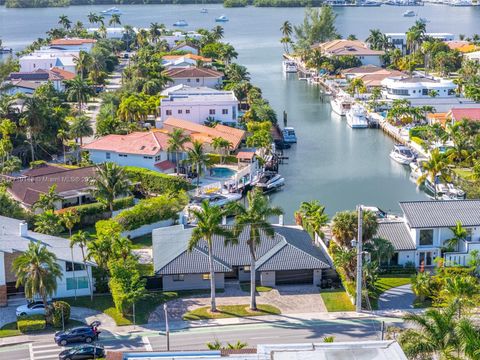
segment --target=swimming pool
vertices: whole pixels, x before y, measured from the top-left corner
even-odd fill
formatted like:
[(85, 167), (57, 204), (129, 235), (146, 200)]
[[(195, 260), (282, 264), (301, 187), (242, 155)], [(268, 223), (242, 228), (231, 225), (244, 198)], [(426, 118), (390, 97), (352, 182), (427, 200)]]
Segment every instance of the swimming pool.
[(236, 171), (226, 167), (215, 167), (210, 170), (210, 176), (217, 178), (229, 178), (235, 175), (236, 173)]

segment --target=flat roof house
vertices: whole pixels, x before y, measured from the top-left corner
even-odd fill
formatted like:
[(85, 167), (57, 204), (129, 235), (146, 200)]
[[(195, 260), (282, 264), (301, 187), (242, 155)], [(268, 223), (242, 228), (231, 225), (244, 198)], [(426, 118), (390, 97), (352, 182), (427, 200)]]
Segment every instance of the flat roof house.
[[(406, 33), (399, 32), (401, 33), (385, 33), (386, 36), (391, 44), (404, 52), (406, 51), (407, 43), (407, 37)], [(430, 37), (442, 41), (452, 41), (455, 39), (455, 35), (451, 33), (425, 33), (425, 37)]]
[(184, 55), (166, 55), (162, 57), (162, 64), (168, 69), (174, 67), (186, 67), (197, 66), (198, 62), (200, 62), (206, 66), (212, 66), (212, 59), (208, 58), (198, 55), (189, 53)]
[(437, 92), (435, 98), (452, 98), (456, 97), (456, 93), (457, 85), (451, 80), (440, 78), (417, 76), (410, 77), (404, 76), (397, 76), (395, 77), (388, 77), (381, 81), (384, 97), (388, 99), (423, 99), (427, 98), (432, 99), (431, 92), (433, 91)]
[(29, 243), (34, 242), (39, 243), (46, 247), (51, 252), (55, 254), (62, 271), (62, 278), (57, 280), (57, 290), (53, 298), (70, 297), (75, 295), (80, 296), (90, 295), (88, 282), (92, 283), (92, 267), (96, 265), (92, 261), (87, 261), (87, 268), (85, 268), (81, 248), (75, 245), (72, 249), (68, 239), (38, 233), (28, 230), (28, 224), (21, 220), (0, 216), (0, 306), (7, 306), (7, 295), (23, 291), (15, 288), (16, 277), (11, 268), (14, 260), (16, 258), (28, 249)]
[[(320, 285), (322, 276), (322, 270), (331, 268), (321, 249), (313, 245), (310, 236), (304, 231), (296, 228), (274, 225), (275, 235), (271, 238), (264, 235), (257, 249), (258, 259), (256, 263), (257, 279), (263, 286), (272, 286), (286, 284), (307, 284)], [(154, 270), (156, 275), (161, 277), (163, 290), (182, 290), (205, 289), (210, 288), (208, 250), (205, 242), (201, 241), (192, 251), (188, 251), (188, 244), (194, 228), (181, 225), (171, 227), (155, 229), (152, 233), (153, 239), (153, 250)], [(215, 238), (213, 242), (214, 267), (216, 275), (216, 286), (223, 289), (225, 280), (250, 281), (250, 257), (247, 242), (248, 229), (241, 234), (237, 245), (224, 245), (224, 239), (220, 237)]]
[(320, 50), (322, 54), (326, 55), (327, 57), (350, 56), (355, 57), (361, 61), (362, 65), (372, 65), (381, 66), (383, 63), (382, 57), (385, 53), (384, 51), (374, 50), (370, 49), (366, 44), (358, 40), (337, 39), (327, 42), (314, 45), (311, 48)]
[(217, 88), (221, 86), (223, 77), (223, 73), (217, 71), (213, 69), (197, 67), (179, 68), (174, 67), (166, 71), (166, 76), (172, 79), (171, 86), (181, 85), (198, 86), (202, 86), (212, 88)]
[(50, 48), (55, 49), (66, 50), (83, 51), (90, 52), (96, 42), (96, 39), (86, 38), (65, 38), (63, 39), (55, 39), (50, 42)]
[(210, 121), (233, 125), (237, 125), (238, 109), (238, 101), (233, 92), (213, 89), (201, 86), (197, 87), (182, 84), (165, 89), (160, 95), (165, 96), (161, 99), (160, 110), (162, 120), (172, 116), (200, 124)]
[(66, 51), (55, 49), (42, 49), (19, 58), (20, 70), (22, 72), (32, 72), (38, 69), (49, 70), (55, 67), (72, 73), (76, 73), (76, 66), (74, 59), (78, 54), (78, 52), (72, 51)]

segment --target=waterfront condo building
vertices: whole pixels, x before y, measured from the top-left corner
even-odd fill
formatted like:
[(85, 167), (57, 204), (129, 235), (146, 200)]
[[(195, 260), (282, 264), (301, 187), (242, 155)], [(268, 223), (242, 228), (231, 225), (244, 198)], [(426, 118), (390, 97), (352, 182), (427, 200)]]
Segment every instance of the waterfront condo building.
[(457, 85), (451, 80), (441, 78), (420, 76), (399, 76), (395, 77), (388, 77), (381, 81), (384, 99), (421, 99), (448, 98), (452, 98), (456, 97)]

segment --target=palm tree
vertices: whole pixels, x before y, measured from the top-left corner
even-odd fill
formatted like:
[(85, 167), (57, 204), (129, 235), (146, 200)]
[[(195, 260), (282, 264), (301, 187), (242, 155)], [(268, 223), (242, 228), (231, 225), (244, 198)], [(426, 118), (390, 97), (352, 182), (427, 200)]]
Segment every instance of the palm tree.
[(224, 30), (222, 26), (218, 25), (212, 29), (211, 33), (216, 41), (218, 41), (223, 38), (224, 34)]
[(72, 119), (70, 126), (70, 133), (73, 138), (80, 140), (80, 146), (83, 146), (83, 137), (92, 136), (94, 133), (90, 117), (86, 116), (79, 116)]
[[(72, 230), (75, 225), (76, 224), (80, 222), (80, 216), (74, 211), (71, 210), (61, 214), (61, 220), (66, 228), (68, 229), (70, 242), (71, 256), (72, 272), (75, 285), (76, 284), (76, 280), (74, 260), (73, 250), (72, 237)], [(77, 286), (76, 285), (74, 289), (74, 294), (76, 300), (77, 293), (76, 295)]]
[(218, 206), (212, 206), (205, 200), (201, 205), (201, 209), (192, 211), (197, 221), (197, 225), (193, 230), (188, 246), (188, 250), (191, 251), (203, 240), (206, 242), (208, 251), (209, 263), (211, 294), (211, 311), (216, 312), (215, 290), (216, 285), (215, 278), (215, 274), (213, 258), (213, 240), (218, 236), (224, 237), (226, 241), (234, 236), (229, 230), (221, 225), (223, 217), (226, 213)]
[(42, 213), (35, 216), (35, 231), (41, 233), (51, 235), (57, 235), (61, 233), (64, 229), (61, 220), (57, 214), (52, 210), (47, 210)]
[(62, 199), (56, 192), (57, 184), (53, 184), (49, 189), (47, 193), (44, 193), (40, 194), (38, 200), (33, 204), (33, 208), (34, 210), (38, 209), (42, 209), (44, 211), (52, 210), (52, 211), (56, 209), (56, 205), (59, 201), (60, 203)]
[(153, 43), (155, 43), (157, 42), (159, 37), (161, 34), (161, 27), (159, 23), (155, 22), (154, 22), (150, 24), (149, 31), (150, 38)]
[(280, 29), (281, 33), (282, 33), (283, 37), (290, 38), (292, 38), (291, 37), (293, 33), (293, 27), (291, 23), (287, 20), (288, 21), (284, 21)]
[(421, 272), (411, 277), (412, 290), (420, 299), (422, 303), (424, 302), (426, 297), (430, 296), (432, 292), (432, 278), (428, 272)]
[(249, 81), (250, 79), (249, 73), (247, 70), (247, 68), (241, 65), (234, 63), (232, 63), (225, 67), (225, 74), (230, 81), (234, 82)]
[(262, 240), (262, 236), (272, 238), (275, 234), (273, 226), (269, 223), (268, 219), (273, 216), (278, 216), (284, 213), (281, 208), (271, 206), (267, 197), (263, 195), (261, 191), (257, 189), (249, 192), (247, 196), (248, 204), (247, 208), (243, 204), (235, 203), (231, 206), (231, 210), (235, 213), (235, 222), (233, 230), (233, 236), (226, 242), (234, 244), (239, 243), (241, 234), (247, 232), (247, 244), (249, 249), (251, 261), (250, 264), (250, 280), (251, 292), (250, 309), (253, 311), (257, 310), (256, 297), (256, 270), (255, 265), (257, 260), (256, 251)]
[(384, 262), (387, 261), (388, 263), (395, 253), (395, 248), (390, 241), (382, 238), (374, 238), (366, 242), (364, 246), (364, 250), (370, 253), (375, 262), (380, 266), (382, 265), (382, 261)]
[(474, 325), (470, 319), (464, 318), (459, 321), (456, 329), (456, 333), (458, 337), (463, 351), (467, 358), (471, 360), (478, 360), (480, 357), (480, 329)]
[(203, 144), (197, 140), (192, 141), (192, 148), (187, 151), (187, 163), (191, 164), (195, 168), (197, 176), (197, 190), (199, 186), (200, 178), (204, 168), (210, 166), (211, 162), (210, 159), (203, 149)]
[(69, 101), (77, 101), (78, 111), (81, 112), (82, 110), (82, 105), (88, 102), (89, 97), (93, 94), (93, 90), (89, 84), (79, 76), (77, 76), (73, 79), (65, 82), (67, 87), (66, 92), (68, 102)]
[(76, 70), (81, 79), (83, 79), (84, 73), (84, 72), (92, 66), (93, 61), (92, 57), (88, 52), (81, 50), (79, 53), (79, 55), (74, 57), (73, 60), (76, 66)]
[(112, 162), (108, 162), (96, 167), (96, 174), (93, 183), (94, 188), (93, 195), (101, 202), (107, 205), (111, 213), (115, 210), (113, 206), (115, 198), (121, 195), (128, 193), (130, 189), (130, 183), (125, 173), (123, 168)]
[(465, 241), (468, 236), (469, 236), (469, 232), (463, 227), (461, 222), (457, 221), (455, 227), (451, 227), (450, 229), (452, 232), (453, 236), (452, 238), (445, 241), (445, 245), (449, 248), (453, 248), (454, 250), (452, 251), (458, 251), (458, 246), (460, 242)]
[(190, 136), (184, 134), (183, 130), (179, 129), (175, 129), (170, 133), (168, 135), (168, 143), (167, 141), (168, 146), (167, 150), (172, 153), (175, 153), (175, 172), (178, 173), (179, 156), (179, 152), (184, 151), (187, 143), (191, 141)]
[(45, 246), (38, 242), (30, 242), (26, 251), (13, 260), (12, 269), (17, 277), (16, 286), (17, 288), (22, 285), (24, 286), (25, 296), (30, 299), (37, 295), (41, 297), (48, 314), (47, 298), (52, 296), (56, 293), (57, 287), (57, 279), (62, 279), (62, 271), (55, 255), (47, 250)]
[(58, 22), (63, 28), (69, 30), (71, 26), (71, 22), (67, 15), (61, 15), (59, 16), (59, 20)]
[[(73, 248), (73, 246), (78, 245), (80, 248), (82, 253), (82, 257), (84, 265), (84, 268), (88, 271), (87, 263), (87, 258), (85, 254), (85, 248), (86, 248), (89, 241), (90, 235), (86, 232), (81, 230), (77, 232), (77, 233), (70, 237), (70, 247)], [(93, 300), (93, 293), (90, 278), (90, 276), (87, 276), (89, 289), (91, 296), (91, 300)]]
[(383, 36), (382, 32), (378, 29), (370, 29), (370, 33), (366, 40), (366, 41), (370, 46), (371, 49), (378, 50), (382, 50), (383, 42)]
[(458, 309), (458, 318), (461, 319), (463, 307), (473, 307), (478, 304), (480, 287), (476, 278), (472, 276), (458, 276), (447, 277), (440, 294), (447, 304), (455, 304)]
[(113, 26), (116, 27), (116, 25), (121, 25), (120, 15), (118, 14), (112, 14), (108, 24)]
[(219, 153), (221, 157), (221, 162), (223, 165), (225, 158), (224, 160), (224, 156), (227, 156), (228, 154), (229, 149), (232, 147), (232, 143), (226, 139), (219, 137), (217, 137), (213, 139), (212, 144), (213, 148), (218, 151), (218, 150), (222, 149), (222, 152)]
[(94, 24), (98, 22), (99, 18), (98, 15), (92, 12), (90, 12), (87, 16), (87, 18), (90, 24)]
[(432, 183), (435, 188), (435, 199), (436, 197), (436, 188), (435, 186), (437, 177), (441, 179), (448, 180), (448, 175), (447, 177), (446, 171), (448, 167), (448, 159), (442, 154), (440, 152), (438, 148), (435, 149), (430, 152), (430, 158), (426, 161), (421, 164), (424, 170), (424, 174), (418, 178), (417, 183), (421, 184), (428, 179)]
[(63, 154), (63, 158), (65, 164), (66, 162), (66, 141), (69, 140), (69, 132), (63, 129), (59, 129), (57, 133), (57, 138), (62, 142)]
[[(341, 212), (337, 212), (332, 220), (332, 229), (331, 229), (335, 242), (341, 246), (348, 248), (351, 248), (351, 241), (357, 237), (358, 233), (358, 215), (356, 211), (345, 211)], [(374, 236), (377, 231), (378, 225), (375, 214), (370, 211), (364, 211), (363, 216), (363, 240), (365, 244)]]
[(325, 212), (325, 206), (321, 205), (318, 201), (314, 200), (309, 202), (302, 202), (298, 211), (295, 212), (295, 217), (299, 225), (303, 226), (306, 230), (310, 230), (317, 234), (323, 239), (324, 235), (322, 231), (322, 227), (326, 225), (328, 221), (328, 216)]

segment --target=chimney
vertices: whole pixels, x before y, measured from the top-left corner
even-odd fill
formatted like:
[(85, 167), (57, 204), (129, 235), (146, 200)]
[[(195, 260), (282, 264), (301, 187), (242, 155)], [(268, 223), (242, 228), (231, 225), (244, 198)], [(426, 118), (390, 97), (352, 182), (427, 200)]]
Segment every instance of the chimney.
[(284, 226), (284, 215), (282, 214), (283, 215), (279, 215), (279, 224), (280, 226)]
[(28, 223), (24, 221), (22, 221), (19, 225), (19, 236), (24, 237), (28, 236), (27, 235), (28, 229)]

